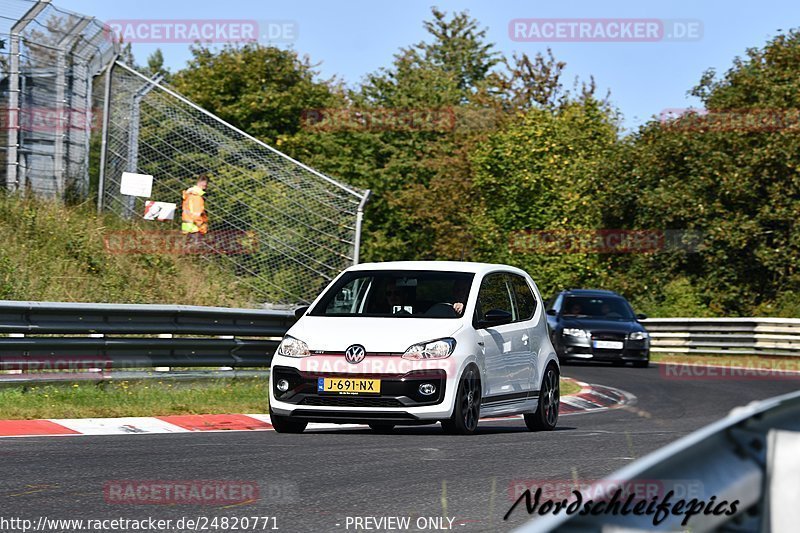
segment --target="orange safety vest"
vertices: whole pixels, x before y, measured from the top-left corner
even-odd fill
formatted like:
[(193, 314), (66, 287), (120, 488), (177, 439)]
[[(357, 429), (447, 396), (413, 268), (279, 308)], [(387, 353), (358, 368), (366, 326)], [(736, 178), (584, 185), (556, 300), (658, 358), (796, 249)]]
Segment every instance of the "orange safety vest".
[(206, 234), (208, 230), (208, 219), (205, 212), (203, 195), (206, 194), (204, 190), (197, 186), (193, 186), (183, 192), (182, 213), (182, 224), (181, 229), (183, 234), (196, 233)]

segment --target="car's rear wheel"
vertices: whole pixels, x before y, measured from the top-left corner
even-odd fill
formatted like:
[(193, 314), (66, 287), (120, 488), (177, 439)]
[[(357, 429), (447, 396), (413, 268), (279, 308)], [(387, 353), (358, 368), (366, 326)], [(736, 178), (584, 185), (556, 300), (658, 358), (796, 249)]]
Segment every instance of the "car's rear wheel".
[(374, 422), (376, 423), (370, 423), (369, 426), (374, 432), (381, 434), (391, 433), (395, 426), (395, 424), (389, 423), (380, 423)]
[(470, 365), (464, 372), (460, 379), (456, 394), (455, 403), (452, 418), (442, 421), (442, 425), (445, 431), (450, 434), (469, 435), (476, 432), (480, 415), (480, 406), (482, 394), (479, 372), (476, 367)]
[(541, 388), (539, 392), (539, 399), (537, 409), (534, 413), (528, 413), (523, 416), (527, 427), (530, 431), (546, 431), (553, 430), (556, 426), (558, 419), (560, 396), (560, 381), (559, 373), (556, 366), (551, 363), (546, 369)]
[(270, 417), (271, 423), (275, 431), (279, 433), (302, 433), (307, 426), (307, 422), (294, 419), (288, 416), (274, 414), (270, 408)]

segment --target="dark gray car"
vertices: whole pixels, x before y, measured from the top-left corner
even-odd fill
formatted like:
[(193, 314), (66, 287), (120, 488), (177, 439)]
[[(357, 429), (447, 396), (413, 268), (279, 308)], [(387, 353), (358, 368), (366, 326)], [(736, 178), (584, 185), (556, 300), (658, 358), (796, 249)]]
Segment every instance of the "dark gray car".
[(649, 366), (649, 335), (639, 320), (647, 318), (643, 315), (636, 315), (627, 300), (616, 292), (606, 290), (586, 289), (570, 289), (559, 293), (553, 297), (547, 311), (552, 343), (561, 361), (577, 360), (604, 361), (620, 364), (631, 362), (634, 366), (645, 367)]

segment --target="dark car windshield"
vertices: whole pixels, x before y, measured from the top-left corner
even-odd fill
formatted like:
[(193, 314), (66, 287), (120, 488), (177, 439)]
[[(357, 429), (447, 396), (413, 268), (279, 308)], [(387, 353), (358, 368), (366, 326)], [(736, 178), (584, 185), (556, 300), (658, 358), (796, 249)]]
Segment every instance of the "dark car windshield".
[(599, 297), (591, 296), (567, 296), (564, 301), (561, 312), (562, 316), (568, 316), (616, 320), (632, 320), (635, 318), (631, 309), (627, 301), (622, 298), (613, 296), (607, 297), (603, 296)]
[[(336, 284), (327, 290), (310, 314), (314, 316), (353, 316), (415, 318), (460, 318), (466, 304), (474, 274), (459, 272), (425, 271), (360, 271), (348, 272), (339, 279)], [(460, 302), (461, 306), (453, 305)]]

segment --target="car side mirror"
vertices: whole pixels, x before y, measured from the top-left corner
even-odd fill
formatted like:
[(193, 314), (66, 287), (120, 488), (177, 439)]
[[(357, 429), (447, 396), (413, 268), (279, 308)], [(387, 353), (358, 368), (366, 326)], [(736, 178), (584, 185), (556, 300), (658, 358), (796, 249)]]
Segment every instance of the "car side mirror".
[(647, 319), (647, 315), (641, 313), (636, 315), (637, 320), (645, 320)]
[(484, 319), (479, 322), (480, 327), (489, 327), (501, 325), (512, 321), (512, 314), (506, 311), (498, 309), (490, 309), (485, 315)]
[(295, 308), (294, 314), (296, 319), (300, 319), (308, 310), (310, 306), (302, 306), (296, 309)]
[(546, 314), (550, 316), (557, 316), (557, 312), (556, 309), (551, 308), (546, 311)]

